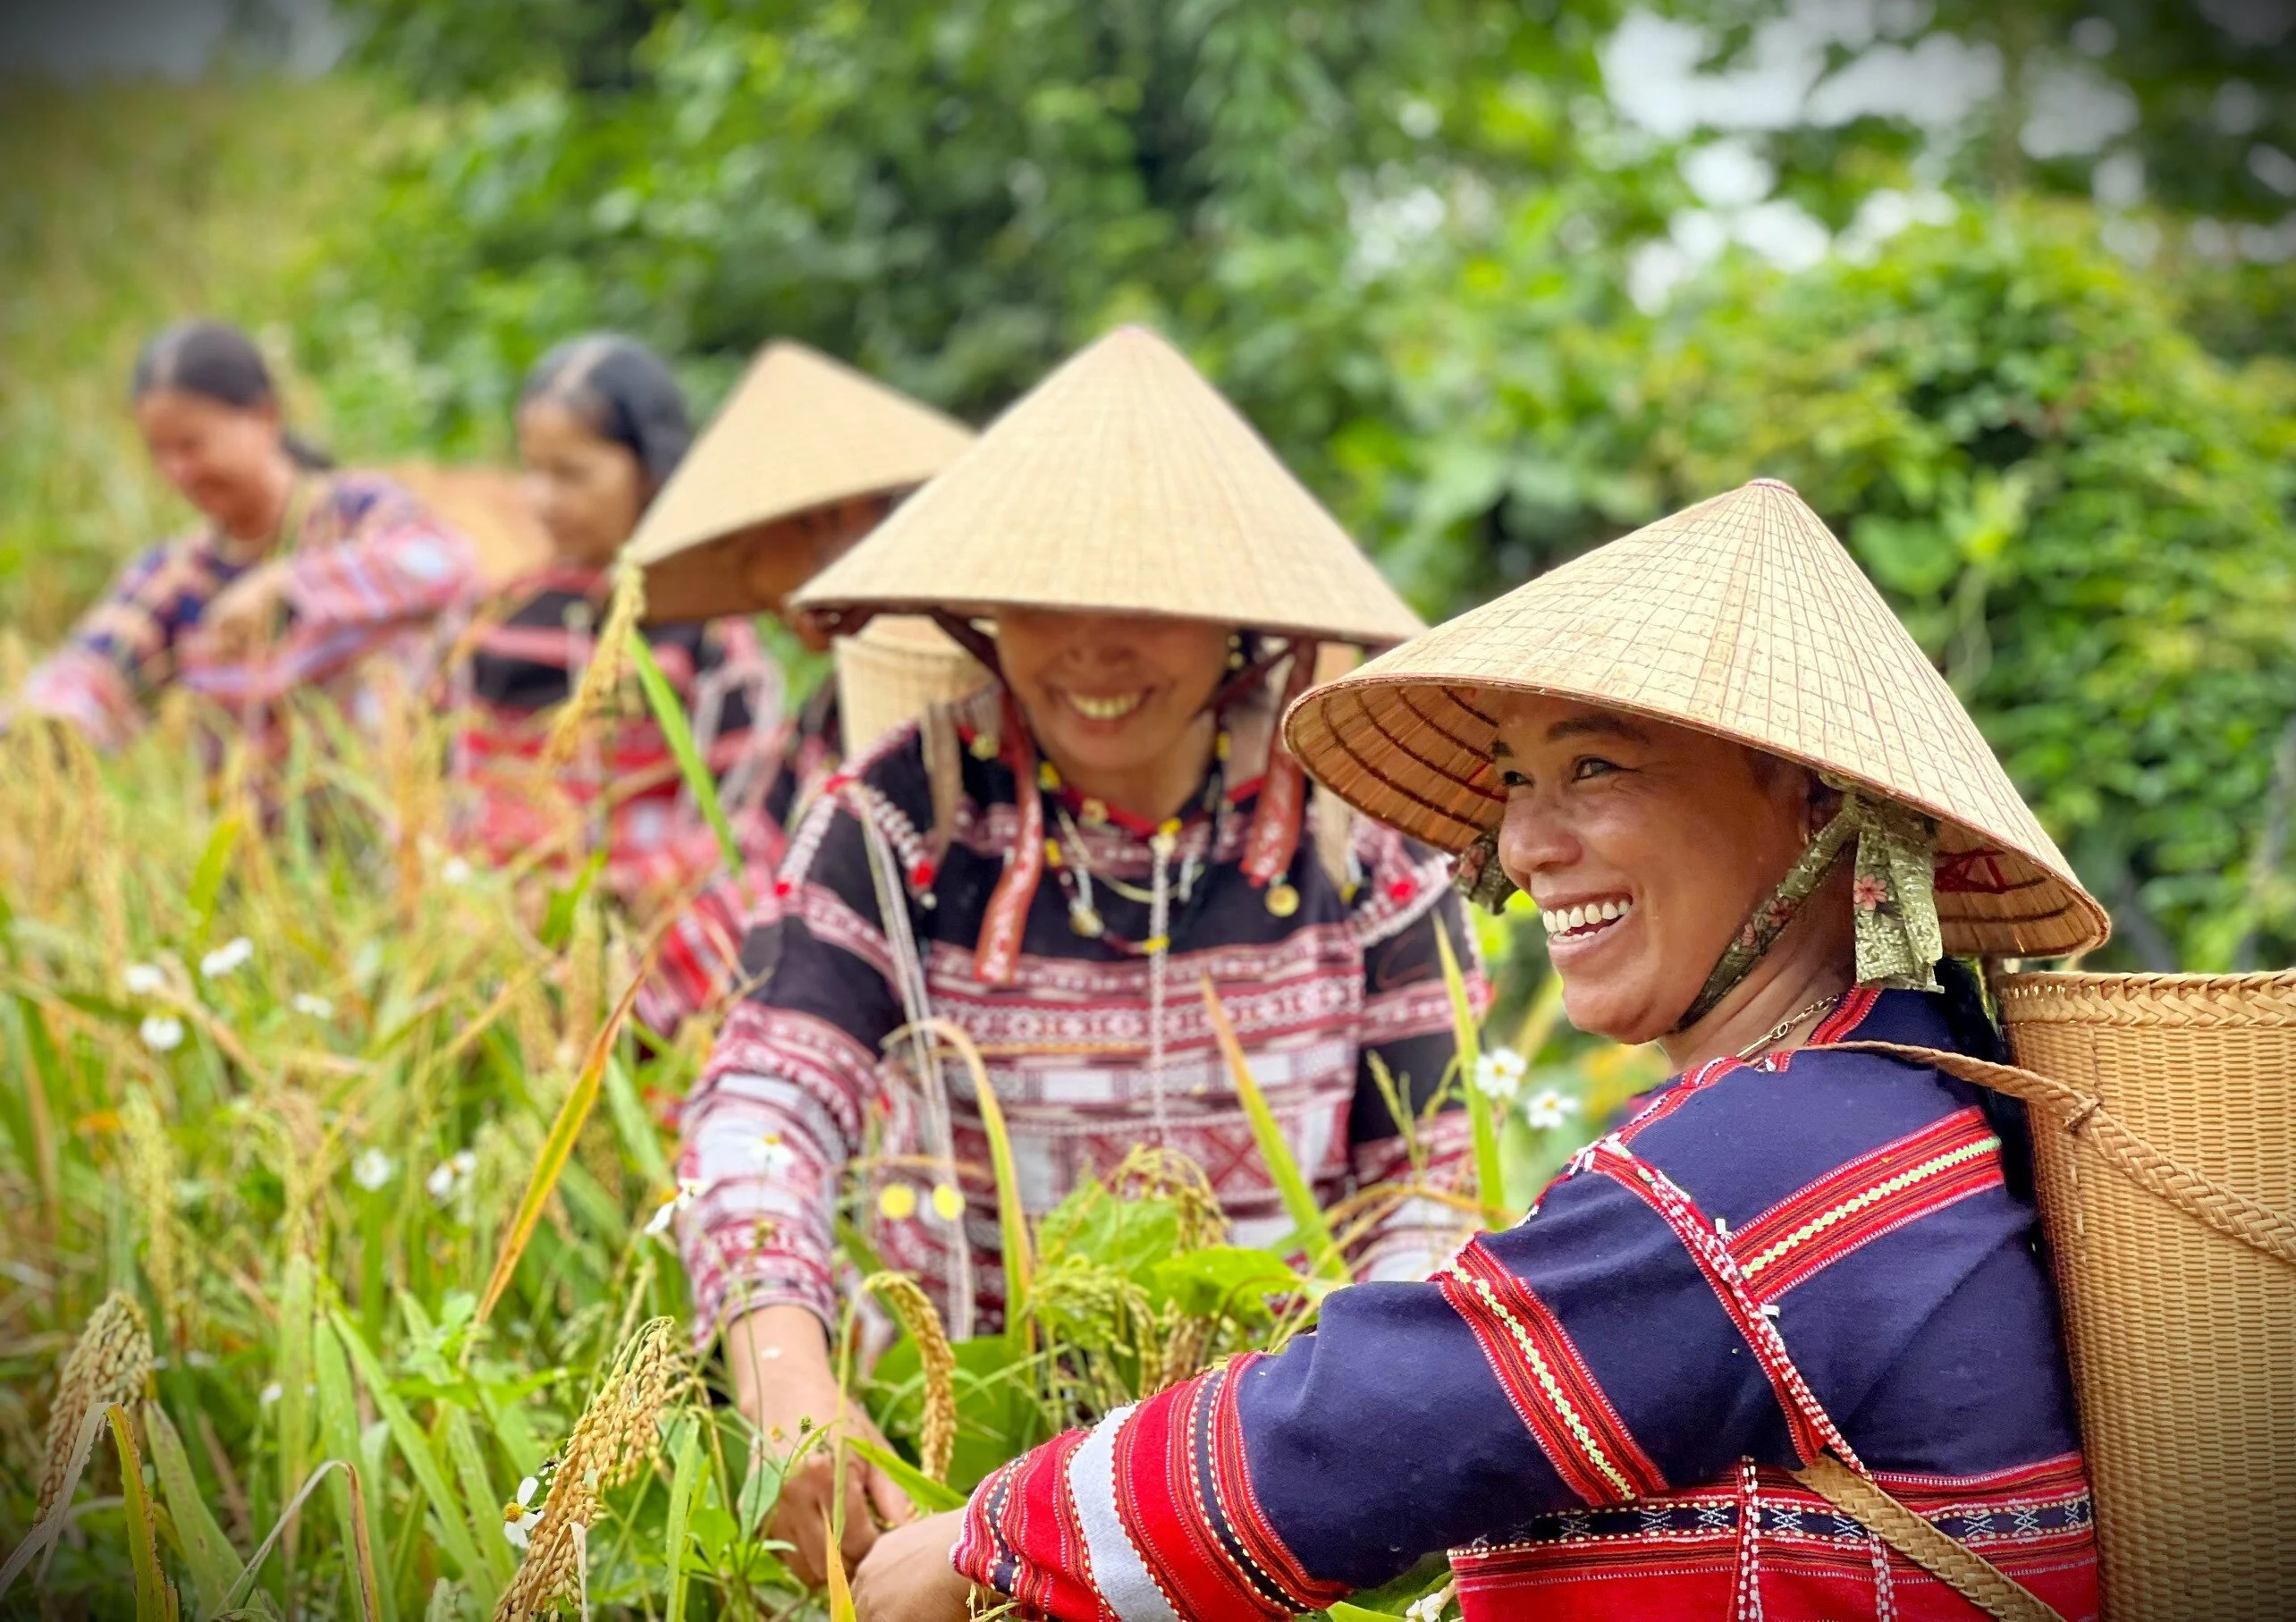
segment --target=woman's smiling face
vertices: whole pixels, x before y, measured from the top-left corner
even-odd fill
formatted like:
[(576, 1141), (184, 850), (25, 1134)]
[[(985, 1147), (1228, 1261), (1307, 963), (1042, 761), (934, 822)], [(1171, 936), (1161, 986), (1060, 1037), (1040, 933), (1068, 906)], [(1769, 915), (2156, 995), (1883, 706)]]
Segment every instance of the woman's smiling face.
[(1498, 850), (1504, 870), (1540, 906), (1568, 1017), (1577, 1027), (1629, 1043), (1651, 1041), (1674, 1030), (1751, 910), (1776, 887), (1808, 841), (1812, 815), (1808, 773), (1706, 733), (1556, 697), (1512, 697), (1502, 713), (1492, 759), (1508, 796)]
[(1213, 624), (1170, 618), (1006, 608), (996, 618), (998, 662), (1039, 743), (1072, 778), (1127, 779), (1156, 774), (1157, 765), (1173, 756), (1192, 730), (1207, 730), (1206, 710), (1227, 672), (1228, 629)]

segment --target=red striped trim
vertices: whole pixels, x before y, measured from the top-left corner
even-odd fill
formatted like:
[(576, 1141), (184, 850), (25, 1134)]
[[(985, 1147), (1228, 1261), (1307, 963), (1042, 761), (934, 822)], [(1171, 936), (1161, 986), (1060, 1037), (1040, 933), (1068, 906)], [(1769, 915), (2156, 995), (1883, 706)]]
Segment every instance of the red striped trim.
[(1998, 1140), (1981, 1110), (1971, 1105), (1846, 1163), (1796, 1191), (1731, 1235), (1728, 1246), (1758, 1302), (1769, 1303), (1860, 1247), (1923, 1217), (2003, 1184)]
[(1014, 775), (1018, 827), (1005, 867), (985, 911), (975, 949), (976, 976), (986, 985), (1010, 985), (1017, 968), (1027, 917), (1044, 868), (1043, 808), (1036, 777), (1035, 750), (1017, 705), (1008, 693), (1004, 701), (1002, 762)]
[(1848, 993), (1842, 1001), (1812, 1032), (1806, 1045), (1813, 1045), (1840, 1040), (1861, 1023), (1870, 1014), (1881, 993), (1881, 988), (1875, 986), (1858, 986)]
[(1215, 1501), (1225, 1516), (1230, 1533), (1255, 1569), (1284, 1595), (1295, 1611), (1322, 1610), (1351, 1592), (1345, 1584), (1318, 1581), (1309, 1575), (1288, 1549), (1259, 1503), (1251, 1477), (1237, 1392), (1238, 1381), (1265, 1354), (1241, 1355), (1229, 1363), (1207, 1415)]
[(964, 1513), (963, 1533), (952, 1558), (959, 1572), (975, 1583), (1008, 1592), (1029, 1614), (1095, 1619), (1109, 1614), (1090, 1578), (1085, 1546), (1068, 1481), (1069, 1460), (1089, 1432), (1069, 1432), (997, 1471), (974, 1492)]
[(1629, 1143), (1645, 1128), (1679, 1111), (1699, 1094), (1739, 1069), (1751, 1068), (1743, 1061), (1732, 1057), (1710, 1060), (1666, 1091), (1620, 1128), (1616, 1135), (1622, 1143)]
[(1667, 1491), (1664, 1474), (1636, 1442), (1555, 1314), (1527, 1284), (1498, 1261), (1478, 1236), (1434, 1280), (1447, 1300), (1472, 1329), (1494, 1374), (1531, 1435), (1572, 1491), (1591, 1506), (1614, 1505)]
[(1142, 1404), (1118, 1434), (1113, 1447), (1117, 1508), (1147, 1569), (1176, 1614), (1193, 1622), (1288, 1622), (1296, 1609), (1264, 1581), (1254, 1583), (1220, 1538), (1204, 1472), (1199, 1468), (1198, 1438), (1225, 1373), (1217, 1370)]
[(1729, 1248), (1690, 1196), (1657, 1169), (1638, 1159), (1613, 1137), (1594, 1144), (1588, 1153), (1590, 1166), (1627, 1189), (1665, 1221), (1698, 1267), (1772, 1384), (1800, 1458), (1805, 1462), (1829, 1449), (1854, 1469), (1863, 1470), (1861, 1463), (1806, 1384), (1773, 1322), (1762, 1311)]

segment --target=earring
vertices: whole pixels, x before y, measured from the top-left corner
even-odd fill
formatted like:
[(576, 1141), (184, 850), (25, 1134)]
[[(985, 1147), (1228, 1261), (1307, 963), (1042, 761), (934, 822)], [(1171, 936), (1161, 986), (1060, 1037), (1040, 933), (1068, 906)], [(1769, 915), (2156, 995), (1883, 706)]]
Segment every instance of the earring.
[(1498, 824), (1494, 824), (1480, 833), (1473, 843), (1453, 859), (1453, 884), (1465, 899), (1494, 914), (1500, 912), (1517, 889), (1502, 866), (1498, 855)]
[(1243, 649), (1243, 640), (1240, 632), (1230, 632), (1228, 637), (1227, 668), (1232, 672), (1243, 670), (1246, 663)]

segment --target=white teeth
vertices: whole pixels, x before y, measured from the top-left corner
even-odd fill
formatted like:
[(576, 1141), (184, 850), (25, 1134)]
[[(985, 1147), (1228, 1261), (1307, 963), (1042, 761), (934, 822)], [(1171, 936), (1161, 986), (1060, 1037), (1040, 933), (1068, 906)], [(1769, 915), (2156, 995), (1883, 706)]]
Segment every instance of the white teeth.
[(1106, 697), (1094, 697), (1071, 693), (1067, 696), (1069, 703), (1086, 718), (1100, 721), (1113, 721), (1128, 714), (1143, 702), (1145, 694), (1138, 693)]
[(1607, 900), (1600, 902), (1552, 909), (1542, 909), (1539, 915), (1542, 926), (1549, 936), (1570, 933), (1620, 920), (1631, 913), (1633, 902)]

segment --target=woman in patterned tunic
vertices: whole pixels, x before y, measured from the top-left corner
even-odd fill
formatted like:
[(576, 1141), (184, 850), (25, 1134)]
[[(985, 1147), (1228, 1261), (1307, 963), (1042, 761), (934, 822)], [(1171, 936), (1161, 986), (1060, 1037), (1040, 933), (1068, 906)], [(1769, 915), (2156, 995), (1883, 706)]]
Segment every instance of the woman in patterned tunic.
[(401, 658), (409, 677), (427, 624), (471, 586), (475, 566), (467, 545), (388, 477), (338, 470), (285, 429), (271, 375), (258, 351), (241, 331), (219, 322), (192, 321), (165, 329), (147, 345), (133, 368), (132, 393), (137, 420), (161, 474), (203, 514), (205, 528), (152, 547), (124, 568), (59, 649), (31, 672), (12, 709), (72, 723), (100, 748), (116, 748), (142, 729), (148, 705), (163, 689), (177, 684), (220, 705), (240, 725), (263, 731), (288, 694), (313, 686), (350, 698), (361, 664), (379, 655)]
[[(1127, 329), (1070, 360), (798, 598), (802, 606), (915, 612), (938, 604), (1001, 681), (883, 738), (834, 778), (794, 837), (775, 897), (749, 931), (743, 960), (755, 989), (731, 1011), (684, 1115), (682, 1243), (705, 1332), (722, 1325), (740, 1406), (770, 1435), (791, 1439), (839, 1411), (826, 1347), (841, 1304), (831, 1223), (848, 1163), (876, 1148), (875, 1247), (937, 1291), (960, 1337), (1002, 1307), (989, 1152), (967, 1080), (916, 1097), (887, 1052), (898, 1028), (928, 1014), (955, 1022), (980, 1046), (1011, 1133), (1022, 1198), (1037, 1213), (1147, 1142), (1195, 1159), (1244, 1241), (1275, 1241), (1290, 1228), (1214, 1043), (1200, 987), (1207, 977), (1223, 1001), (1301, 1165), (1326, 1201), (1408, 1174), (1408, 1153), (1372, 1072), (1381, 1060), (1419, 1107), (1431, 1101), (1454, 1054), (1436, 932), (1472, 965), (1464, 920), (1432, 855), (1386, 829), (1307, 807), (1301, 772), (1275, 738), (1277, 685), (1304, 688), (1319, 639), (1383, 644), (1410, 634), (1415, 621), (1359, 553), (1220, 396), (1160, 339)], [(1456, 1238), (1448, 1206), (1397, 1194), (1355, 1258), (1363, 1271), (1422, 1277)], [(831, 1471), (819, 1451), (784, 1487), (775, 1525), (801, 1575), (817, 1578)], [(1422, 1125), (1432, 1180), (1452, 1176), (1465, 1136), (1450, 1112)], [(858, 1468), (849, 1488), (896, 1518), (906, 1510), (889, 1480)], [(884, 1168), (906, 1141), (948, 1169), (914, 1180)], [(857, 1559), (875, 1533), (857, 1497), (845, 1522), (845, 1556)]]
[[(2089, 1496), (2048, 1277), (2039, 1255), (2021, 1111), (1929, 1068), (1919, 1049), (1990, 1055), (1998, 1040), (1968, 970), (1944, 955), (2063, 954), (2100, 942), (2107, 927), (1946, 688), (1832, 537), (1789, 488), (1765, 479), (1611, 544), (1311, 695), (1291, 713), (1287, 736), (1317, 775), (1359, 807), (1465, 853), (1460, 877), (1482, 900), (1524, 886), (1541, 907), (1572, 1021), (1624, 1042), (1659, 1041), (1681, 1073), (1566, 1167), (1515, 1228), (1478, 1237), (1428, 1283), (1366, 1285), (1328, 1298), (1317, 1330), (1275, 1356), (1245, 1356), (1037, 1449), (988, 1479), (963, 1510), (892, 1533), (857, 1578), (861, 1615), (919, 1622), (963, 1616), (968, 1583), (1009, 1593), (1030, 1618), (1273, 1621), (1387, 1582), (1445, 1548), (1466, 1618), (1978, 1618), (1979, 1556), (2065, 1618), (2097, 1614)], [(1915, 1512), (1884, 1542), (1844, 1506), (1872, 1514), (1878, 1488)]]
[[(649, 714), (610, 720), (577, 761), (553, 765), (544, 756), (551, 716), (575, 692), (605, 618), (613, 561), (686, 452), (690, 436), (684, 401), (669, 369), (644, 346), (624, 336), (595, 335), (570, 342), (546, 354), (528, 376), (517, 418), (520, 455), (531, 501), (553, 548), (549, 562), (502, 587), (463, 640), (470, 652), (456, 674), (454, 697), (472, 716), (457, 739), (457, 777), (469, 786), (460, 839), (499, 863), (555, 849), (561, 866), (596, 846), (605, 853), (608, 890), (626, 903), (647, 908), (691, 892), (722, 860), (714, 834), (691, 801), (662, 730)], [(780, 830), (763, 809), (776, 744), (770, 725), (755, 725), (755, 705), (778, 687), (753, 629), (741, 618), (647, 622), (643, 630), (656, 663), (687, 707), (736, 833), (755, 860), (770, 865), (781, 849)]]

